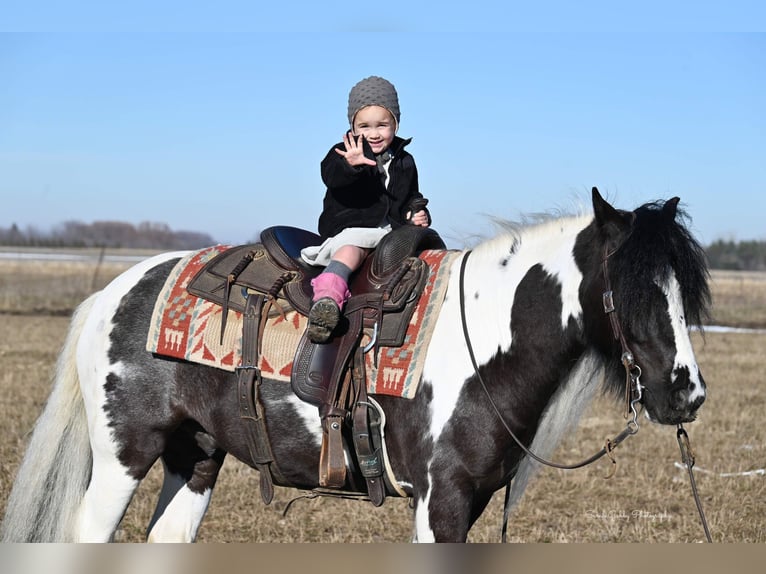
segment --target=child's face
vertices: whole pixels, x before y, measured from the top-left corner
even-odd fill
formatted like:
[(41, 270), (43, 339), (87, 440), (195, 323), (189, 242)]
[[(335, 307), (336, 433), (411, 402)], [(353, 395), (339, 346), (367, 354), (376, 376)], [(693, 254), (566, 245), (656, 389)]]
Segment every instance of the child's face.
[(387, 109), (380, 106), (368, 106), (358, 111), (354, 119), (353, 126), (353, 133), (358, 136), (363, 135), (370, 145), (375, 154), (383, 153), (391, 144), (394, 138), (396, 131), (396, 121)]

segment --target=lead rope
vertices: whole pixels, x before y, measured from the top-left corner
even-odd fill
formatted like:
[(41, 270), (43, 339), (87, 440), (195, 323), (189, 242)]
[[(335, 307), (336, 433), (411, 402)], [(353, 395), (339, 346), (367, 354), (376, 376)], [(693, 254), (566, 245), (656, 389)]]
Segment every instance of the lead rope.
[(680, 423), (677, 428), (677, 438), (681, 454), (682, 460), (687, 467), (688, 472), (693, 495), (707, 540), (707, 542), (712, 543), (712, 538), (710, 532), (702, 506), (693, 472), (693, 468), (695, 459), (688, 435)]

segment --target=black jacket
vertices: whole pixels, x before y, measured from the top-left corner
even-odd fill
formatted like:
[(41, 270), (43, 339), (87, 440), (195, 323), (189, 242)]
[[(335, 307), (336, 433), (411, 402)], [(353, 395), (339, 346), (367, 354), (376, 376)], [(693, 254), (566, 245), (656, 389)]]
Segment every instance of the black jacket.
[[(318, 230), (323, 239), (336, 235), (342, 230), (349, 227), (376, 227), (390, 223), (394, 229), (407, 223), (406, 216), (414, 200), (423, 198), (419, 191), (417, 171), (413, 156), (403, 149), (412, 140), (395, 137), (390, 147), (392, 158), (389, 167), (390, 184), (385, 188), (385, 175), (380, 173), (377, 166), (351, 166), (334, 148), (344, 149), (343, 143), (335, 144), (321, 163), (321, 176), (327, 188), (323, 203), (323, 210), (319, 218)], [(369, 145), (365, 140), (364, 145), (365, 157), (376, 159)]]

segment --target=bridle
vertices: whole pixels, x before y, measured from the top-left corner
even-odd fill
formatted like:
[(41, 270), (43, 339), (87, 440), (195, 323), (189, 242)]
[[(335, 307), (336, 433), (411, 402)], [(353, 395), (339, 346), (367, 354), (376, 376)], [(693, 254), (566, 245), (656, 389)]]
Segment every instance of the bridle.
[[(601, 265), (605, 287), (602, 297), (604, 312), (609, 317), (614, 337), (621, 344), (621, 362), (626, 372), (625, 395), (625, 418), (631, 417), (626, 426), (614, 439), (606, 439), (604, 447), (590, 457), (573, 464), (562, 464), (545, 459), (532, 452), (516, 435), (505, 420), (491, 395), (479, 369), (468, 331), (465, 308), (465, 269), (472, 250), (467, 250), (461, 262), (459, 277), (459, 291), (461, 322), (465, 342), (476, 377), (499, 421), (514, 441), (525, 454), (537, 462), (550, 467), (566, 470), (579, 469), (592, 463), (607, 455), (612, 463), (612, 469), (606, 478), (613, 476), (616, 466), (616, 461), (611, 452), (627, 438), (637, 433), (639, 429), (637, 405), (642, 401), (642, 387), (640, 383), (641, 370), (626, 340), (614, 303), (614, 297), (608, 271), (608, 260), (615, 253), (616, 249), (610, 251), (606, 245)], [(677, 436), (683, 459), (687, 466), (696, 503), (708, 541), (712, 542), (696, 488), (692, 471), (694, 461), (688, 436), (680, 423)], [(502, 541), (506, 542), (507, 523), (510, 511), (510, 500), (511, 480), (506, 485), (502, 532)]]
[(605, 244), (602, 262), (602, 272), (605, 288), (602, 297), (602, 301), (605, 314), (609, 317), (614, 337), (621, 344), (621, 362), (626, 372), (625, 395), (625, 419), (633, 413), (633, 421), (637, 432), (636, 413), (634, 405), (642, 399), (642, 388), (640, 384), (641, 368), (635, 361), (635, 357), (628, 344), (622, 328), (621, 323), (614, 304), (614, 296), (608, 269), (608, 260), (615, 253), (616, 249), (610, 250)]

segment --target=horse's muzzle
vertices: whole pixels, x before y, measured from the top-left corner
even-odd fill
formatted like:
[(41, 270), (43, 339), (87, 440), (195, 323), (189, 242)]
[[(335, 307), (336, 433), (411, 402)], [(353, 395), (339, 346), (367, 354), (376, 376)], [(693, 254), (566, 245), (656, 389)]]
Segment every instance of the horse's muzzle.
[(704, 393), (695, 393), (693, 389), (686, 388), (674, 391), (670, 395), (668, 403), (664, 404), (645, 405), (647, 416), (654, 422), (667, 425), (674, 425), (691, 422), (695, 420), (699, 409), (704, 402), (706, 397)]

